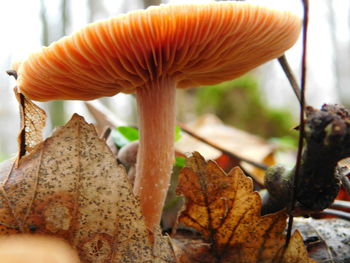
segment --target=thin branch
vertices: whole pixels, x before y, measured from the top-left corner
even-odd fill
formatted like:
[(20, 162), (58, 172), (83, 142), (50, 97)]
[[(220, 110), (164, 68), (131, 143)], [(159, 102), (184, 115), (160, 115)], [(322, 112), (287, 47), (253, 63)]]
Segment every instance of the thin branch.
[(181, 123), (178, 122), (179, 127), (185, 132), (191, 136), (208, 145), (214, 148), (231, 157), (237, 159), (241, 161), (252, 165), (258, 168), (265, 170), (268, 168), (266, 165), (259, 163), (256, 162), (237, 155), (233, 153), (228, 151), (216, 144), (212, 142), (211, 142), (195, 133), (185, 125)]
[(350, 211), (350, 201), (339, 200), (335, 200), (333, 204), (329, 207), (334, 208), (349, 209)]
[(293, 90), (299, 102), (301, 102), (301, 99), (300, 88), (298, 84), (295, 76), (291, 69), (289, 64), (284, 54), (282, 56), (278, 58), (278, 60)]
[(108, 140), (109, 136), (110, 136), (112, 131), (111, 127), (105, 127), (105, 128), (100, 136), (100, 138), (105, 140), (106, 141)]
[(320, 215), (330, 215), (335, 216), (339, 218), (344, 218), (342, 219), (350, 220), (350, 213), (345, 212), (343, 211), (332, 209), (326, 209), (321, 212), (317, 214)]
[(288, 246), (291, 237), (293, 221), (293, 217), (291, 213), (294, 209), (296, 201), (297, 194), (299, 181), (300, 170), (302, 159), (302, 154), (305, 131), (304, 127), (305, 125), (304, 121), (305, 103), (305, 95), (306, 73), (306, 64), (307, 42), (307, 37), (309, 14), (309, 0), (302, 0), (303, 7), (304, 11), (303, 28), (302, 39), (303, 46), (302, 53), (302, 65), (300, 91), (301, 91), (300, 104), (300, 116), (299, 137), (297, 158), (295, 172), (293, 179), (293, 189), (291, 199), (292, 200), (288, 209), (289, 216), (287, 232), (286, 241), (285, 245)]

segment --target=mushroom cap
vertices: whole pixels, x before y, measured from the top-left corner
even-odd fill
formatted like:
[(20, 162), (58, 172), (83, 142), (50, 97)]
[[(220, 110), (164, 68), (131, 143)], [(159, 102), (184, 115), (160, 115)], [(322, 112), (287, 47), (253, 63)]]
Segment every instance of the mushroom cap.
[(32, 54), (20, 64), (18, 84), (20, 91), (33, 100), (44, 101), (56, 99), (71, 99), (88, 100), (105, 96), (111, 96), (120, 92), (133, 93), (138, 88), (146, 87), (149, 83), (164, 78), (172, 78), (178, 88), (185, 88), (218, 83), (236, 78), (263, 63), (281, 55), (295, 43), (300, 33), (301, 23), (300, 18), (288, 12), (283, 12), (249, 4), (250, 3), (236, 2), (215, 2), (207, 4), (175, 5), (164, 5), (133, 12), (91, 24), (79, 31), (54, 43), (38, 52)]

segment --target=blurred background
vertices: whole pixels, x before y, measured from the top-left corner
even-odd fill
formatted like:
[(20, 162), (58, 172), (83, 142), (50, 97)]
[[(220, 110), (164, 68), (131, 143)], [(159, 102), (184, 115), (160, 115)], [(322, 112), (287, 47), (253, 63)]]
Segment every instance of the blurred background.
[[(2, 36), (0, 45), (0, 161), (16, 153), (16, 139), (19, 128), (19, 116), (17, 104), (13, 94), (14, 80), (5, 73), (10, 68), (12, 62), (24, 58), (31, 52), (81, 28), (91, 22), (160, 3), (172, 3), (209, 2), (211, 1), (141, 0), (12, 0), (10, 1), (0, 1), (0, 31)], [(207, 113), (213, 113), (225, 123), (266, 138), (296, 138), (296, 133), (292, 128), (298, 124), (298, 103), (278, 62), (272, 61), (260, 67), (253, 72), (237, 80), (206, 88), (178, 91), (178, 119), (184, 122), (190, 122)], [(350, 107), (349, 73), (350, 69), (350, 0), (310, 0), (310, 21), (308, 59), (307, 102), (312, 106), (319, 107), (324, 103), (341, 103)], [(48, 103), (39, 103), (49, 114), (47, 134), (56, 126), (64, 124), (74, 112), (81, 114), (89, 121), (94, 122), (81, 101), (57, 101)], [(116, 117), (131, 125), (136, 123), (136, 112), (134, 98), (130, 95), (119, 94), (113, 97), (99, 100), (114, 113)], [(256, 0), (248, 1), (294, 12), (301, 15), (301, 0)], [(286, 55), (296, 75), (299, 76), (301, 47), (300, 40)]]

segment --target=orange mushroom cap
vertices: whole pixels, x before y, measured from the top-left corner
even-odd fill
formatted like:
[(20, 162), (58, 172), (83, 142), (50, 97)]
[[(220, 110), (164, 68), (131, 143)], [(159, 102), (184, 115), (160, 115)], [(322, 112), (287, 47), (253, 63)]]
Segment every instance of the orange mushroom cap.
[(242, 2), (218, 2), (206, 4), (178, 5), (164, 5), (134, 12), (91, 24), (73, 35), (66, 37), (31, 55), (20, 65), (18, 84), (20, 91), (33, 100), (44, 101), (56, 99), (71, 99), (88, 100), (104, 96), (111, 96), (120, 92), (133, 93), (136, 88), (146, 86), (150, 82), (165, 76), (174, 79), (177, 87), (184, 88), (217, 83), (235, 78), (263, 63), (282, 54), (296, 42), (300, 31), (301, 23), (299, 18), (288, 12), (276, 11)]

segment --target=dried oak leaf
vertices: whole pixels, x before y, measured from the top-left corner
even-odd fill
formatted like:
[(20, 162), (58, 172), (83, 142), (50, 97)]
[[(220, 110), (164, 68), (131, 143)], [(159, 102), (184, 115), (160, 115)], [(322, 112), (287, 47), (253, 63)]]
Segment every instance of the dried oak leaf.
[(308, 257), (308, 253), (305, 247), (303, 240), (303, 238), (298, 230), (296, 230), (290, 240), (289, 246), (285, 249), (286, 250), (282, 249), (279, 254), (281, 255), (280, 259), (277, 255), (275, 262), (278, 263), (278, 262), (287, 263), (298, 263), (302, 262), (309, 263), (316, 262)]
[(42, 134), (45, 127), (46, 117), (46, 112), (36, 105), (31, 101), (25, 98), (23, 94), (17, 92), (17, 88), (14, 89), (15, 96), (19, 104), (20, 112), (21, 125), (20, 130), (18, 137), (19, 151), (19, 156), (20, 158), (27, 153), (31, 152), (35, 146), (43, 140)]
[[(295, 262), (285, 259), (287, 254), (282, 252), (285, 238), (284, 233), (286, 222), (286, 216), (284, 212), (260, 216), (261, 200), (257, 192), (253, 192), (252, 180), (245, 176), (239, 168), (234, 168), (228, 175), (224, 172), (212, 161), (206, 162), (200, 154), (196, 152), (188, 160), (188, 165), (180, 172), (177, 193), (185, 196), (186, 201), (185, 208), (179, 216), (179, 221), (201, 233), (206, 245), (199, 249), (198, 241), (195, 242), (196, 250), (203, 252), (207, 249), (207, 254), (215, 258), (215, 262), (255, 263), (276, 262)], [(189, 250), (190, 245), (186, 245), (187, 249), (183, 250), (175, 243), (176, 253), (181, 262), (181, 258), (186, 258), (182, 262), (205, 262), (198, 259), (198, 255), (181, 255)], [(301, 245), (295, 242), (289, 249), (300, 249), (306, 253), (300, 253), (299, 262), (315, 262), (307, 257), (307, 253), (301, 239)]]
[(132, 193), (124, 168), (117, 165), (115, 158), (103, 140), (97, 136), (94, 126), (86, 123), (82, 117), (74, 115), (70, 121), (63, 127), (56, 129), (53, 135), (35, 147), (33, 151), (22, 158), (17, 168), (13, 168), (8, 174), (0, 175), (1, 182), (0, 189), (0, 226), (1, 234), (10, 234), (15, 232), (24, 233), (34, 232), (40, 234), (49, 235), (65, 239), (73, 247), (77, 250), (82, 262), (104, 263), (121, 262), (174, 262), (173, 253), (167, 237), (162, 237), (160, 233), (155, 234), (155, 245), (151, 245), (138, 202)]

